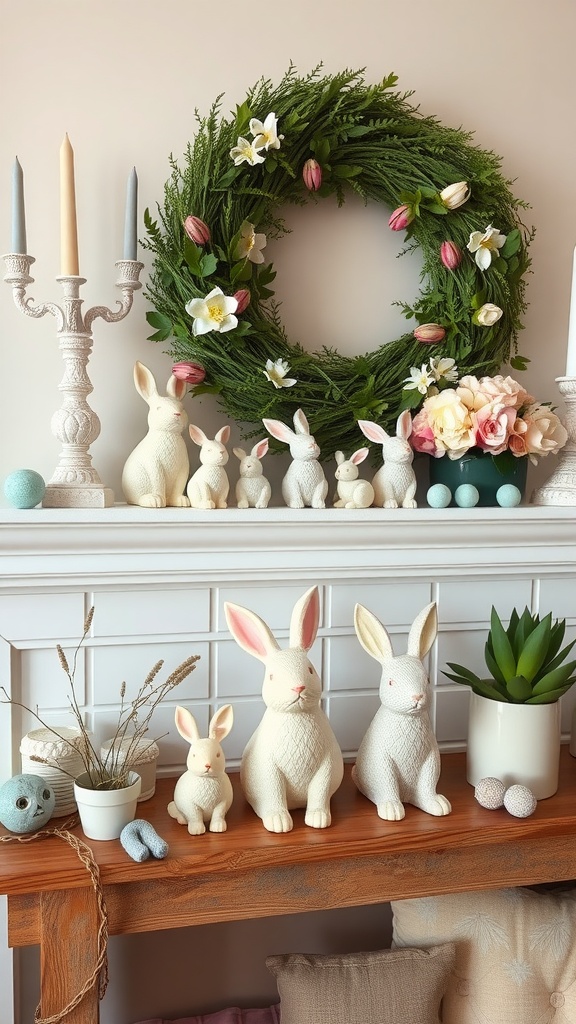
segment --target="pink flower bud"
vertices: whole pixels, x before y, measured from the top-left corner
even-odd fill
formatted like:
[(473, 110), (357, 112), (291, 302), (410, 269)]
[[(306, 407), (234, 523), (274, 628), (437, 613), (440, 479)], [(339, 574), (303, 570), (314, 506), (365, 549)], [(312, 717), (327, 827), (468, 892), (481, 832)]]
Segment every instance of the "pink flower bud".
[(249, 306), (251, 299), (251, 295), (249, 289), (240, 289), (234, 293), (233, 297), (237, 300), (237, 307), (235, 313), (240, 314)]
[(198, 245), (204, 245), (211, 240), (211, 234), (209, 229), (205, 222), (198, 217), (190, 215), (184, 220), (184, 229), (189, 238)]
[(440, 257), (443, 264), (447, 269), (454, 270), (458, 267), (463, 257), (462, 251), (456, 243), (447, 240), (442, 243), (440, 249)]
[(322, 183), (322, 170), (319, 163), (313, 158), (309, 158), (304, 164), (302, 173), (304, 182), (306, 187), (309, 191), (317, 191), (320, 187)]
[(414, 215), (407, 204), (403, 204), (396, 209), (391, 215), (389, 219), (389, 226), (392, 230), (397, 231), (405, 230), (414, 219)]
[(179, 379), (195, 385), (200, 383), (204, 380), (206, 375), (204, 368), (201, 364), (194, 362), (180, 362), (172, 366), (172, 375)]
[(446, 332), (444, 328), (438, 324), (432, 323), (421, 325), (413, 331), (414, 336), (419, 342), (429, 344), (435, 344), (440, 342), (445, 338)]

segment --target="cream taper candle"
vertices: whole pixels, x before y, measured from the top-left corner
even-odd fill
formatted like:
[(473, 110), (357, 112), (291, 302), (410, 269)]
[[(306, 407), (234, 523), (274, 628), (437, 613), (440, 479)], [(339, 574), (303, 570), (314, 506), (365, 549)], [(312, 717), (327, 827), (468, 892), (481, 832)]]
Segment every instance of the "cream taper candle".
[(138, 180), (136, 170), (134, 167), (129, 176), (127, 184), (125, 219), (124, 246), (123, 257), (126, 260), (137, 260), (137, 208)]
[(12, 243), (11, 252), (17, 254), (27, 254), (27, 249), (24, 198), (23, 175), (22, 168), (16, 156), (13, 168), (12, 191)]
[(568, 338), (566, 369), (566, 377), (576, 377), (576, 247), (574, 252), (572, 278)]
[(74, 154), (67, 133), (60, 149), (60, 185), (61, 215), (61, 276), (79, 276), (77, 229), (76, 208), (74, 172)]

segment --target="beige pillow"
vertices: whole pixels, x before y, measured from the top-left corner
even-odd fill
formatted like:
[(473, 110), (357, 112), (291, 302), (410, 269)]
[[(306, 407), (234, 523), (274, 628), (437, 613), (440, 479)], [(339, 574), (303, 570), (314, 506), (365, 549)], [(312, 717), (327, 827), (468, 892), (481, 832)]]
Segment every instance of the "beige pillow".
[(280, 997), (281, 1024), (421, 1024), (440, 1024), (440, 1004), (454, 960), (454, 945), (449, 943), (435, 948), (388, 950), (340, 955), (324, 954), (291, 954), (268, 956), (266, 965), (276, 978)]
[(397, 901), (393, 903), (393, 943), (396, 948), (447, 942), (456, 942), (455, 966), (443, 1001), (443, 1024), (576, 1024), (576, 890), (537, 892), (522, 887)]

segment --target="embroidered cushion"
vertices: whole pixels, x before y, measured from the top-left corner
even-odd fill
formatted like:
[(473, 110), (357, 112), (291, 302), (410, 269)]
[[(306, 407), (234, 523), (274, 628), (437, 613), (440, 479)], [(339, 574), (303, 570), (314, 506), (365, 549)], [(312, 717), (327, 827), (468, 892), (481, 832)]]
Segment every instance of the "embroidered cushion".
[(269, 956), (265, 964), (276, 978), (280, 999), (281, 1024), (421, 1024), (440, 1024), (440, 1004), (454, 961), (454, 946), (449, 943), (430, 949), (404, 949), (336, 955), (326, 954), (292, 954)]

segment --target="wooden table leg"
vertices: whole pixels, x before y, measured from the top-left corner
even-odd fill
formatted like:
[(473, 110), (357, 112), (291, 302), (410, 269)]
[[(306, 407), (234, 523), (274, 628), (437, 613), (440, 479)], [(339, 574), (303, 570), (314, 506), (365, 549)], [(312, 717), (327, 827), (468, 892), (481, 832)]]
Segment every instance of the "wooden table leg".
[[(90, 887), (41, 893), (40, 901), (41, 955), (41, 1018), (48, 1018), (60, 1012), (81, 990), (92, 974), (97, 960), (97, 906), (94, 892)], [(66, 1016), (64, 1024), (99, 1024), (98, 984), (96, 984), (84, 997), (79, 1005)]]

